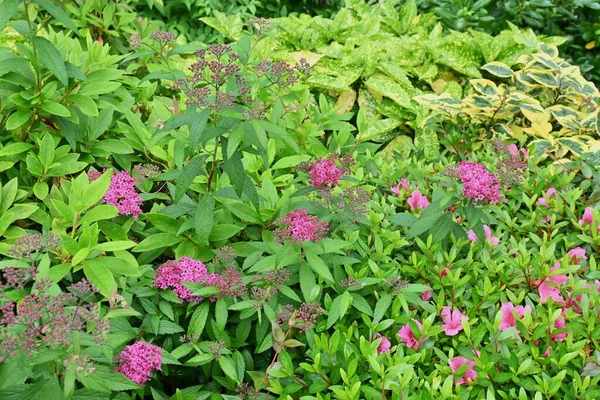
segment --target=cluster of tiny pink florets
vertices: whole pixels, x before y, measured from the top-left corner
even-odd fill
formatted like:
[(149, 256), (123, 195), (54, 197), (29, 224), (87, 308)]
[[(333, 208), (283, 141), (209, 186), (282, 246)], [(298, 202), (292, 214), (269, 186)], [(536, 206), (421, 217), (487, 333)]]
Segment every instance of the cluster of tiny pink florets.
[(162, 364), (162, 349), (146, 342), (140, 341), (132, 345), (126, 347), (119, 356), (118, 360), (120, 365), (115, 370), (121, 373), (137, 384), (145, 383), (150, 377), (153, 370), (161, 370)]
[(295, 243), (300, 243), (304, 241), (310, 241), (317, 242), (322, 239), (328, 230), (328, 224), (314, 216), (310, 216), (305, 209), (298, 209), (289, 213), (284, 217), (277, 220), (276, 222), (280, 227), (274, 231), (281, 243), (287, 239)]
[[(104, 203), (115, 206), (122, 215), (132, 215), (136, 220), (142, 212), (140, 207), (143, 201), (135, 188), (136, 181), (133, 179), (127, 171), (123, 171), (112, 176), (110, 186), (102, 199)], [(98, 178), (101, 174), (96, 171), (89, 171), (88, 176), (92, 181)]]
[(214, 286), (219, 287), (223, 286), (223, 279), (218, 274), (210, 273), (202, 262), (193, 259), (188, 257), (181, 257), (177, 262), (173, 260), (168, 261), (156, 270), (154, 286), (163, 289), (172, 288), (174, 292), (182, 301), (189, 302), (198, 302), (202, 300), (202, 297), (192, 295), (191, 290), (184, 286), (182, 282), (194, 282), (203, 284), (207, 286)]
[(457, 172), (458, 176), (462, 183), (463, 187), (463, 193), (466, 198), (472, 199), (475, 205), (477, 201), (488, 202), (495, 204), (500, 200), (501, 195), (499, 182), (495, 175), (489, 172), (482, 164), (473, 162), (463, 161), (458, 164)]
[(338, 154), (331, 154), (328, 158), (318, 159), (310, 163), (302, 163), (298, 165), (298, 169), (306, 171), (310, 176), (310, 185), (319, 189), (324, 189), (330, 186), (338, 186), (340, 179), (349, 171), (348, 166), (354, 163), (349, 154), (342, 157)]

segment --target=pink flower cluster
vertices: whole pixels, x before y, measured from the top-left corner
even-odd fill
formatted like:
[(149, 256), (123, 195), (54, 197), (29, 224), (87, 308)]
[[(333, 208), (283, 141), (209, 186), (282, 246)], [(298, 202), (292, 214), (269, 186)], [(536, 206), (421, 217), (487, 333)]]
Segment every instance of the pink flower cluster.
[(409, 186), (408, 181), (404, 178), (402, 178), (397, 184), (397, 185), (390, 188), (391, 191), (395, 194), (399, 196), (400, 194), (400, 187), (406, 193), (410, 192), (409, 191)]
[(489, 172), (482, 164), (473, 162), (463, 161), (458, 164), (457, 173), (463, 185), (463, 193), (466, 198), (472, 199), (474, 205), (479, 201), (484, 202), (489, 202), (495, 204), (500, 200), (501, 195), (499, 182), (495, 175)]
[(134, 344), (126, 347), (121, 353), (118, 360), (120, 365), (115, 370), (121, 373), (137, 384), (142, 384), (148, 381), (153, 370), (161, 370), (162, 364), (162, 349), (148, 343), (139, 341)]
[(188, 257), (181, 257), (177, 262), (171, 260), (160, 266), (155, 273), (155, 279), (154, 286), (163, 289), (172, 288), (175, 294), (184, 302), (198, 302), (202, 300), (202, 297), (192, 295), (191, 290), (184, 286), (182, 282), (194, 282), (201, 283), (208, 286), (215, 286), (220, 287), (224, 286), (222, 277), (217, 274), (209, 273), (204, 264), (201, 262)]
[(307, 211), (304, 209), (298, 209), (290, 212), (284, 217), (277, 220), (276, 223), (280, 227), (274, 231), (279, 241), (283, 242), (287, 239), (294, 243), (300, 243), (304, 241), (312, 241), (317, 242), (321, 240), (328, 230), (328, 225), (326, 222), (320, 221), (317, 217), (308, 215)]
[(112, 176), (110, 186), (103, 198), (103, 201), (107, 204), (115, 206), (122, 215), (132, 215), (136, 220), (141, 212), (142, 212), (140, 206), (143, 201), (139, 194), (136, 191), (135, 186), (136, 182), (127, 171), (123, 171)]
[[(309, 183), (313, 186), (319, 189), (326, 189), (329, 185), (338, 186), (340, 178), (342, 180), (343, 175), (349, 173), (348, 165), (352, 164), (352, 161), (348, 155), (340, 158), (339, 154), (334, 154), (326, 158), (318, 159), (311, 163), (301, 165), (300, 168), (306, 170), (310, 176), (311, 179)], [(338, 161), (342, 165), (338, 167)]]

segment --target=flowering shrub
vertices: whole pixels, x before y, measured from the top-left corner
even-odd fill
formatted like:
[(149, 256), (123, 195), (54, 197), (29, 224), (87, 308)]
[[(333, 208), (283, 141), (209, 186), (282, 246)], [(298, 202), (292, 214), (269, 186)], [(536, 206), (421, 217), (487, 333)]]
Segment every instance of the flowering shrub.
[[(528, 135), (534, 129), (562, 129), (555, 142), (574, 147), (576, 140), (566, 136), (580, 124), (591, 138), (597, 118), (597, 91), (558, 58), (553, 46), (540, 45), (540, 52), (531, 55), (536, 37), (490, 37), (495, 47), (467, 40), (462, 53), (455, 42), (467, 34), (442, 35), (431, 15), (418, 16), (413, 3), (349, 1), (334, 19), (291, 16), (276, 22), (256, 18), (245, 27), (225, 26), (235, 40), (226, 44), (187, 43), (158, 22), (124, 16), (120, 3), (63, 6), (38, 0), (0, 3), (0, 25), (14, 29), (20, 42), (0, 50), (4, 56), (0, 69), (0, 201), (0, 398), (99, 399), (363, 399), (600, 398), (600, 273), (596, 267), (600, 242), (598, 193), (582, 152), (563, 152), (558, 160), (544, 158), (543, 142)], [(564, 88), (543, 72), (546, 68), (570, 75)], [(483, 62), (496, 81), (476, 79), (461, 88), (465, 77), (478, 78)], [(127, 35), (106, 44), (98, 39), (114, 29)], [(99, 12), (119, 27), (95, 21)], [(522, 70), (506, 69), (498, 60), (522, 66)], [(83, 23), (88, 6), (95, 23)], [(536, 107), (537, 92), (546, 109)]]

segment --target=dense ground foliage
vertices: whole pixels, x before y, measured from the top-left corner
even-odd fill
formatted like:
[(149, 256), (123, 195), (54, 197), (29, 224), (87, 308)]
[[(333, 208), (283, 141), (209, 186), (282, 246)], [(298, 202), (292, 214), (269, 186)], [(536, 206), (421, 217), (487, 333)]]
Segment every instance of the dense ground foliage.
[[(600, 92), (575, 63), (557, 50), (567, 40), (558, 36), (538, 36), (530, 29), (448, 31), (438, 20), (455, 24), (443, 2), (432, 13), (418, 13), (426, 2), (323, 2), (248, 1), (148, 2), (5, 0), (0, 3), (0, 393), (1, 399), (485, 399), (600, 399), (600, 276), (596, 258), (600, 249)], [(593, 1), (580, 4), (595, 10)]]

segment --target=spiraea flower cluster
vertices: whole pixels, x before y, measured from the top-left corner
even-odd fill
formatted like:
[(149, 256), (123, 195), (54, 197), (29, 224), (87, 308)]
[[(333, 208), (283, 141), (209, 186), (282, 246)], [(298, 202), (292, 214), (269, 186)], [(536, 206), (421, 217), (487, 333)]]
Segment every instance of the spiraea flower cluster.
[(119, 354), (118, 361), (119, 365), (115, 370), (121, 373), (137, 384), (142, 384), (148, 381), (151, 375), (154, 370), (162, 371), (162, 357), (163, 349), (143, 341), (139, 341), (132, 345), (126, 346), (124, 350)]
[(57, 247), (60, 242), (60, 237), (53, 233), (44, 233), (46, 234), (37, 233), (35, 234), (27, 234), (15, 240), (14, 244), (8, 252), (8, 255), (13, 258), (27, 259), (33, 262), (40, 254), (51, 250)]
[(479, 202), (484, 203), (491, 203), (495, 204), (500, 201), (502, 194), (500, 190), (500, 183), (496, 176), (487, 170), (484, 165), (476, 162), (462, 161), (456, 166), (451, 166), (446, 169), (446, 175), (457, 178), (461, 181), (463, 190), (464, 197), (470, 199), (475, 205)]
[[(108, 327), (107, 320), (99, 318), (99, 305), (92, 302), (87, 302), (82, 299), (81, 292), (88, 294), (98, 291), (87, 282), (83, 281), (68, 288), (72, 293), (50, 294), (51, 281), (44, 279), (39, 279), (33, 286), (30, 294), (25, 295), (18, 305), (13, 302), (5, 302), (0, 307), (0, 336), (3, 340), (0, 344), (0, 361), (9, 355), (14, 356), (19, 351), (23, 351), (31, 356), (40, 348), (56, 348), (72, 345), (73, 332), (89, 333), (99, 344), (103, 341), (107, 333)], [(26, 282), (35, 278), (35, 273), (30, 270), (27, 277), (13, 271), (5, 272), (4, 276), (8, 278), (1, 288), (0, 298), (4, 297), (6, 292), (13, 289), (21, 290)]]
[[(118, 209), (121, 215), (132, 215), (136, 220), (142, 212), (140, 207), (143, 201), (135, 189), (136, 182), (127, 171), (122, 171), (122, 172), (115, 174), (111, 177), (111, 183), (109, 188), (103, 197), (102, 201), (108, 205), (112, 205)], [(91, 180), (95, 180), (90, 175), (93, 171), (87, 172)]]
[(345, 220), (355, 223), (368, 212), (367, 204), (372, 197), (361, 187), (349, 187), (334, 192), (328, 188), (318, 191), (319, 200), (316, 203), (325, 207), (331, 212), (340, 215)]
[(508, 188), (516, 184), (522, 183), (523, 175), (527, 169), (527, 159), (530, 155), (525, 149), (521, 148), (519, 152), (515, 144), (507, 146), (504, 142), (496, 139), (493, 143), (493, 148), (498, 155), (500, 159), (496, 165), (496, 176), (503, 187)]
[(320, 303), (302, 303), (298, 309), (296, 313), (296, 327), (303, 333), (312, 328), (317, 321), (319, 316), (323, 314), (324, 311)]
[(284, 217), (277, 220), (276, 223), (280, 227), (274, 231), (279, 242), (284, 242), (288, 240), (293, 243), (301, 243), (304, 241), (310, 241), (317, 242), (321, 240), (328, 231), (328, 225), (325, 221), (320, 221), (317, 217), (308, 215), (308, 212), (304, 209), (297, 209), (289, 213)]
[(349, 154), (342, 157), (336, 153), (326, 158), (318, 159), (310, 163), (300, 163), (297, 167), (298, 170), (307, 172), (310, 177), (309, 184), (316, 188), (321, 189), (338, 186), (340, 180), (345, 174), (349, 173), (349, 167), (354, 164), (354, 162)]
[(215, 286), (220, 287), (224, 285), (223, 278), (217, 274), (210, 273), (202, 262), (188, 257), (182, 257), (177, 261), (171, 260), (160, 266), (155, 273), (155, 277), (154, 286), (163, 289), (172, 289), (182, 302), (197, 302), (202, 301), (202, 297), (192, 295), (192, 291), (184, 286), (183, 282), (192, 282), (201, 283), (208, 286)]

